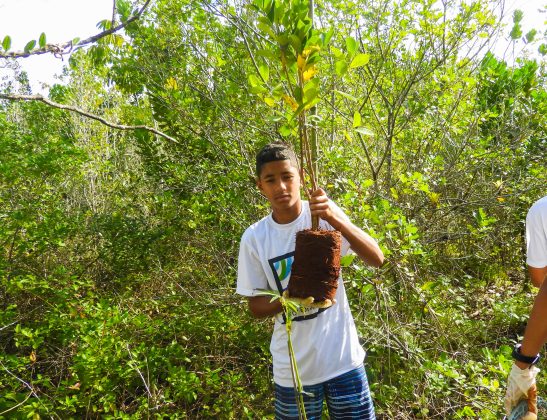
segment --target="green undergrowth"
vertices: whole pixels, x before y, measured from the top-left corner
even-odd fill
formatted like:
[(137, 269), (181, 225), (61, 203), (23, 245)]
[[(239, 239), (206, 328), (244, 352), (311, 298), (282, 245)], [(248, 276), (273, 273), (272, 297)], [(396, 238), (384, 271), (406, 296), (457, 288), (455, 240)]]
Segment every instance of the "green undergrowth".
[[(22, 276), (11, 281), (7, 291), (13, 300), (25, 299), (20, 305), (11, 304), (0, 316), (0, 324), (7, 327), (0, 332), (4, 349), (0, 354), (0, 413), (6, 418), (46, 417), (65, 418), (140, 418), (146, 417), (195, 418), (209, 417), (236, 418), (256, 418), (256, 412), (268, 412), (270, 404), (270, 377), (266, 342), (269, 329), (241, 315), (240, 303), (229, 290), (190, 287), (183, 292), (179, 284), (162, 285), (162, 295), (144, 298), (127, 293), (107, 297), (98, 293), (92, 282), (67, 278), (41, 280)], [(220, 302), (214, 294), (224, 295)]]

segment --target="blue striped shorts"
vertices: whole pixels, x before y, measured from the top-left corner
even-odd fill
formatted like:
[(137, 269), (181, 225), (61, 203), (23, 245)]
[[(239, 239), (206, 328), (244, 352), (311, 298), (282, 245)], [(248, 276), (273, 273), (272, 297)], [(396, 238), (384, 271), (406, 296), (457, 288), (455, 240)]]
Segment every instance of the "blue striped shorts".
[[(326, 399), (329, 414), (331, 419), (349, 419), (370, 420), (375, 419), (374, 408), (370, 394), (367, 377), (363, 365), (357, 368), (325, 382), (316, 385), (304, 386), (305, 393), (303, 397), (308, 420), (320, 420), (322, 415), (323, 400)], [(275, 419), (280, 420), (299, 419), (298, 408), (296, 401), (294, 389), (290, 387), (283, 387), (275, 384)]]

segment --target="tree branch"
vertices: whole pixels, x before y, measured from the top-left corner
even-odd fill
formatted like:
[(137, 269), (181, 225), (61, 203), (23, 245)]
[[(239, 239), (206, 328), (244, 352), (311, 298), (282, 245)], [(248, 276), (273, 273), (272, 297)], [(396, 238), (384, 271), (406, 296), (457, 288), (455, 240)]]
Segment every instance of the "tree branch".
[(44, 103), (55, 108), (67, 110), (100, 122), (108, 127), (120, 130), (137, 130), (141, 129), (152, 133), (178, 144), (179, 142), (174, 138), (152, 127), (144, 125), (135, 125), (131, 126), (118, 124), (110, 122), (104, 118), (86, 111), (79, 108), (54, 102), (40, 95), (30, 95), (8, 94), (0, 94), (0, 99), (15, 101), (36, 101)]
[(61, 58), (65, 55), (71, 53), (74, 47), (82, 47), (86, 45), (94, 43), (100, 39), (119, 31), (134, 21), (139, 19), (152, 0), (146, 0), (145, 4), (130, 18), (126, 21), (115, 27), (104, 31), (74, 44), (72, 40), (61, 44), (47, 44), (43, 47), (27, 51), (5, 52), (0, 52), (0, 58), (11, 58), (15, 59), (20, 58), (25, 58), (30, 56), (51, 53), (57, 58)]

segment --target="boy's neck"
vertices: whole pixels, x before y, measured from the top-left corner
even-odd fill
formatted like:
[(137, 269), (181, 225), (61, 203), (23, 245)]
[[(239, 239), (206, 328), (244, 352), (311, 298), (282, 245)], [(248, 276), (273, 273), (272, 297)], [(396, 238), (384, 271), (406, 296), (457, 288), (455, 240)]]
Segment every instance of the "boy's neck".
[(272, 217), (275, 222), (279, 224), (287, 224), (292, 222), (298, 218), (302, 210), (302, 200), (298, 200), (298, 201), (293, 207), (286, 209), (278, 209), (272, 208)]

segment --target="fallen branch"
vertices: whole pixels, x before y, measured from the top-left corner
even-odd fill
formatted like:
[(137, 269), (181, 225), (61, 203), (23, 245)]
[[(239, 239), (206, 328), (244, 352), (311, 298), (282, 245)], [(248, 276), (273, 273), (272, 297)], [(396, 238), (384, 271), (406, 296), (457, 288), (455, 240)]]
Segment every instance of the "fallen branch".
[(0, 416), (2, 416), (7, 413), (16, 409), (25, 403), (33, 394), (33, 392), (30, 392), (24, 400), (12, 407), (2, 412), (0, 412)]
[(73, 44), (73, 40), (60, 44), (47, 44), (41, 48), (33, 49), (29, 51), (4, 52), (0, 52), (0, 58), (10, 58), (14, 59), (21, 58), (25, 58), (34, 55), (39, 55), (51, 53), (57, 58), (61, 58), (65, 55), (71, 53), (74, 47), (82, 47), (86, 45), (94, 43), (100, 39), (119, 31), (134, 21), (140, 18), (140, 17), (151, 2), (151, 0), (147, 0), (143, 6), (131, 17), (126, 21), (112, 28)]
[(1, 331), (8, 328), (13, 325), (17, 324), (18, 321), (15, 321), (2, 327), (0, 327), (0, 331)]
[(16, 101), (39, 101), (58, 109), (67, 110), (100, 122), (108, 127), (120, 130), (144, 130), (152, 133), (178, 144), (179, 142), (174, 138), (152, 127), (144, 125), (123, 125), (110, 122), (102, 117), (73, 106), (61, 104), (50, 100), (42, 95), (31, 95), (9, 94), (0, 94), (0, 99)]
[[(5, 371), (14, 378), (18, 381), (22, 383), (30, 392), (30, 395), (34, 396), (38, 401), (46, 410), (49, 414), (49, 409), (42, 402), (42, 401), (35, 391), (34, 387), (22, 379), (20, 378), (12, 372), (0, 361), (0, 365), (3, 369)], [(59, 416), (56, 417), (60, 418)]]

